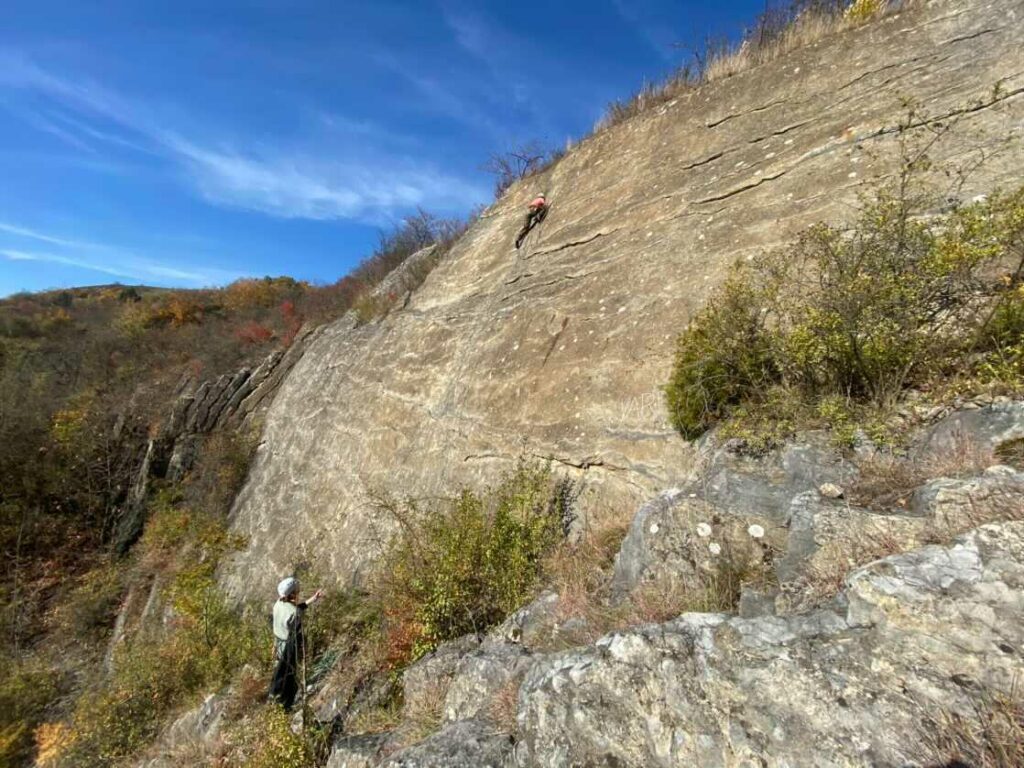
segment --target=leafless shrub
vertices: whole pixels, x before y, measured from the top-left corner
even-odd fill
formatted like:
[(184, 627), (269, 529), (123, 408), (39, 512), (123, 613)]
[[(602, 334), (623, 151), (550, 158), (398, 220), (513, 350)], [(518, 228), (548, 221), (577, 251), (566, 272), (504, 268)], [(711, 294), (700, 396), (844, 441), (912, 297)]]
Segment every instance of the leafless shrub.
[(871, 562), (905, 551), (908, 547), (908, 540), (893, 527), (880, 523), (876, 525), (866, 525), (855, 528), (826, 542), (811, 560), (801, 578), (786, 590), (790, 609), (806, 608), (835, 596), (843, 587), (850, 572)]
[(558, 616), (560, 620), (591, 615), (594, 611), (598, 610), (601, 599), (607, 595), (610, 585), (612, 567), (617, 552), (628, 531), (631, 520), (631, 511), (605, 519), (589, 531), (580, 542), (562, 544), (544, 562), (544, 582), (559, 595)]
[(565, 545), (549, 557), (546, 567), (547, 585), (559, 594), (559, 602), (550, 629), (538, 644), (546, 650), (560, 649), (593, 642), (607, 633), (638, 625), (665, 621), (687, 612), (731, 612), (736, 610), (742, 586), (769, 583), (772, 579), (770, 567), (773, 552), (752, 539), (749, 552), (745, 542), (725, 543), (709, 565), (689, 580), (660, 579), (643, 585), (625, 599), (613, 600), (611, 585), (614, 560), (631, 521), (624, 516), (608, 521), (575, 546)]
[(641, 622), (661, 622), (688, 612), (716, 613), (737, 611), (743, 586), (763, 586), (774, 580), (767, 563), (752, 560), (746, 553), (734, 552), (727, 546), (719, 557), (713, 569), (699, 573), (695, 584), (651, 584), (640, 588), (631, 597), (633, 608), (633, 616)]
[(1016, 680), (1008, 692), (985, 692), (971, 701), (972, 712), (963, 714), (946, 709), (935, 713), (933, 708), (925, 708), (925, 721), (921, 736), (929, 759), (937, 765), (963, 765), (975, 768), (1016, 768), (1024, 764), (1024, 697)]
[(410, 701), (406, 700), (402, 715), (402, 724), (399, 729), (402, 735), (402, 741), (409, 745), (418, 742), (440, 729), (443, 718), (443, 708), (448, 686), (448, 680), (434, 682), (424, 690), (423, 694)]
[(514, 733), (517, 726), (518, 694), (521, 683), (521, 677), (516, 677), (508, 682), (495, 693), (487, 709), (487, 717), (498, 730), (504, 733)]
[(848, 497), (852, 503), (872, 509), (881, 510), (906, 507), (914, 491), (930, 479), (942, 477), (958, 479), (976, 475), (997, 461), (990, 446), (975, 441), (961, 435), (956, 437), (950, 450), (937, 451), (916, 459), (900, 456), (890, 453), (877, 453), (859, 463), (860, 474), (848, 490)]
[(402, 709), (396, 702), (390, 702), (383, 705), (362, 710), (356, 714), (345, 723), (345, 729), (347, 733), (356, 734), (363, 734), (382, 733), (395, 730), (402, 721)]
[(1024, 470), (1024, 438), (1020, 438), (1007, 441), (997, 446), (994, 453), (999, 462), (1013, 467), (1019, 470)]
[(534, 140), (504, 152), (495, 153), (482, 165), (481, 170), (495, 175), (495, 199), (499, 198), (515, 182), (536, 174), (547, 168), (565, 154), (564, 151), (545, 149), (539, 141)]
[(898, 8), (906, 7), (913, 0), (855, 0), (852, 5), (843, 0), (797, 0), (784, 4), (769, 5), (735, 47), (722, 39), (708, 38), (692, 48), (692, 59), (661, 82), (647, 83), (633, 97), (611, 103), (594, 130), (600, 131), (669, 101), (704, 84), (730, 77), (836, 33), (865, 23)]

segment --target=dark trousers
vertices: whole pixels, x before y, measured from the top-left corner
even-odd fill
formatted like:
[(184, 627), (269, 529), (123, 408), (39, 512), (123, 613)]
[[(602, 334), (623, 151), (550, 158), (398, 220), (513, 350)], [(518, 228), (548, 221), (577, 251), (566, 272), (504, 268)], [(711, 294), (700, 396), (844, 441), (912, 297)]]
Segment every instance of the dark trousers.
[(542, 208), (532, 209), (526, 214), (523, 225), (516, 238), (516, 247), (518, 248), (532, 228), (543, 219), (546, 212), (546, 207), (540, 207)]
[(277, 661), (270, 686), (270, 697), (282, 705), (285, 711), (290, 711), (294, 703), (299, 690), (300, 648), (301, 638), (293, 631)]

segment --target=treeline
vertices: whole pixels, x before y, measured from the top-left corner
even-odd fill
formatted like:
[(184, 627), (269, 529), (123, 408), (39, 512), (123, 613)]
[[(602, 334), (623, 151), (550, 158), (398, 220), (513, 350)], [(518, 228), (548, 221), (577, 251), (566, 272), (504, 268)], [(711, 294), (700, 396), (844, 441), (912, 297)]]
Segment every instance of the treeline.
[[(6, 564), (0, 594), (0, 627), (6, 651), (19, 652), (43, 630), (42, 611), (61, 586), (52, 573), (72, 577), (104, 549), (114, 531), (148, 436), (155, 432), (186, 377), (198, 382), (259, 361), (273, 349), (290, 345), (303, 325), (326, 323), (358, 305), (395, 268), (424, 247), (434, 244), (443, 252), (465, 228), (466, 222), (439, 218), (421, 210), (381, 236), (376, 249), (349, 274), (330, 284), (316, 285), (286, 277), (245, 278), (220, 289), (186, 290), (114, 285), (15, 295), (0, 302), (0, 544)], [(419, 264), (418, 277), (425, 277), (425, 267)]]

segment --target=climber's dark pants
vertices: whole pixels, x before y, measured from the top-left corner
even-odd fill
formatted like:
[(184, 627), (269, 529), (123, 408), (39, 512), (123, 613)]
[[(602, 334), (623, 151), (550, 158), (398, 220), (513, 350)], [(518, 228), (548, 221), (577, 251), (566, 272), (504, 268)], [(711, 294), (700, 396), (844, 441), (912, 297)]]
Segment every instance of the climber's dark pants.
[(544, 217), (545, 208), (531, 209), (525, 216), (524, 223), (516, 238), (517, 248), (536, 223), (539, 223)]

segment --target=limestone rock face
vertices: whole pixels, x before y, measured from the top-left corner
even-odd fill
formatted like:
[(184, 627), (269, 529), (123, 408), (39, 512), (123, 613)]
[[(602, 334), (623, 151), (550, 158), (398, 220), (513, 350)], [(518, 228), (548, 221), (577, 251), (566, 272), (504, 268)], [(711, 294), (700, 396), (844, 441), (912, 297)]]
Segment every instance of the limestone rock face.
[(639, 507), (616, 559), (613, 586), (619, 597), (624, 596), (646, 582), (658, 582), (663, 585), (694, 586), (700, 574), (714, 572), (724, 556), (737, 563), (748, 562), (753, 568), (771, 556), (768, 549), (783, 549), (786, 541), (786, 530), (764, 517), (726, 511), (678, 491), (668, 491)]
[(475, 636), (469, 635), (452, 642), (446, 643), (412, 665), (403, 674), (403, 684), (404, 700), (407, 705), (420, 703), (430, 699), (444, 698), (465, 656), (478, 647), (480, 642)]
[(372, 768), (378, 764), (380, 754), (387, 739), (387, 734), (367, 734), (365, 735), (344, 737), (333, 744), (331, 753), (326, 764), (326, 768)]
[(207, 750), (211, 747), (220, 734), (224, 723), (227, 700), (225, 696), (212, 694), (206, 697), (202, 703), (179, 716), (165, 731), (151, 750), (154, 754), (143, 759), (136, 764), (137, 768), (171, 768), (190, 763), (198, 764), (205, 758)]
[[(806, 224), (848, 219), (862, 182), (893, 169), (896, 125), (905, 114), (904, 98), (911, 97), (930, 115), (962, 115), (962, 131), (935, 152), (937, 163), (1022, 129), (1024, 74), (1020, 65), (1020, 35), (1024, 6), (1020, 0), (934, 0), (699, 89), (586, 140), (543, 175), (516, 186), (480, 218), (404, 305), (380, 321), (354, 327), (348, 319), (323, 329), (282, 382), (267, 416), (258, 458), (233, 513), (235, 531), (249, 537), (250, 545), (225, 572), (225, 584), (237, 597), (270, 594), (274, 582), (301, 560), (310, 560), (342, 582), (357, 579), (372, 566), (388, 528), (375, 527), (366, 489), (381, 485), (403, 494), (426, 495), (493, 476), (523, 454), (548, 458), (583, 481), (582, 510), (588, 516), (636, 504), (657, 492), (683, 484), (692, 463), (692, 450), (669, 428), (659, 389), (670, 369), (675, 336), (702, 306), (734, 261), (787, 241)], [(964, 196), (1018, 183), (1023, 160), (1019, 142), (970, 180)], [(550, 214), (517, 252), (511, 243), (533, 187), (543, 188), (551, 202)], [(842, 478), (819, 477), (816, 486)]]
[(961, 450), (964, 444), (993, 448), (1012, 441), (1024, 439), (1024, 402), (1008, 401), (970, 410), (962, 410), (936, 423), (921, 440), (916, 452), (922, 458)]
[(463, 720), (448, 726), (419, 743), (397, 752), (379, 764), (383, 768), (503, 768), (512, 750), (511, 736), (496, 731), (488, 722), (472, 720)]
[(445, 720), (451, 722), (489, 715), (495, 697), (506, 686), (517, 687), (524, 672), (533, 660), (532, 656), (519, 645), (496, 645), (465, 655), (460, 662), (447, 692), (443, 714)]
[(881, 560), (852, 574), (846, 582), (846, 612), (823, 610), (786, 617), (733, 618), (712, 614), (686, 614), (674, 621), (606, 636), (594, 648), (557, 654), (533, 666), (520, 690), (516, 766), (769, 766), (916, 766), (939, 763), (929, 749), (928, 716), (973, 711), (969, 694), (980, 687), (1007, 690), (1024, 669), (1019, 650), (1023, 644), (1024, 522), (991, 524), (975, 530), (948, 547), (933, 546)]

